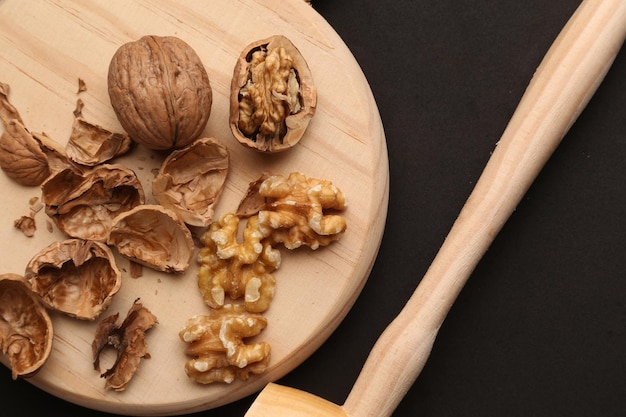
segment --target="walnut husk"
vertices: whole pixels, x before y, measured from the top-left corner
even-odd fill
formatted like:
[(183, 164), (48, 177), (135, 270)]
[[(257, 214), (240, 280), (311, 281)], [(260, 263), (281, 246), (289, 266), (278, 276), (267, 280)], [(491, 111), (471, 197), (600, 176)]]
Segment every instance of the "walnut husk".
[(0, 137), (0, 166), (7, 176), (21, 185), (28, 186), (37, 186), (43, 183), (51, 173), (46, 155), (32, 135), (23, 125), (18, 119), (12, 119), (5, 124), (5, 130)]

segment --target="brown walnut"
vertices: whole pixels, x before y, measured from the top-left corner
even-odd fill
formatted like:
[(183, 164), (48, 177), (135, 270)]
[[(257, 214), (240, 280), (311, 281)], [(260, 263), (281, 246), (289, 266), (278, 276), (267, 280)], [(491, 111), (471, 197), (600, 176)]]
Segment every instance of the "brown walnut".
[(232, 133), (241, 144), (262, 152), (270, 153), (283, 151), (292, 147), (299, 142), (315, 112), (317, 101), (317, 93), (310, 70), (303, 56), (290, 40), (280, 34), (250, 44), (242, 52), (236, 64), (231, 84), (230, 105), (230, 125)]
[(110, 63), (108, 73), (108, 90), (112, 106), (121, 125), (133, 140), (151, 149), (160, 150), (167, 150), (184, 147), (200, 136), (206, 126), (211, 111), (212, 93), (208, 75), (198, 55), (188, 44), (174, 36), (144, 36), (138, 40), (126, 43), (117, 50)]

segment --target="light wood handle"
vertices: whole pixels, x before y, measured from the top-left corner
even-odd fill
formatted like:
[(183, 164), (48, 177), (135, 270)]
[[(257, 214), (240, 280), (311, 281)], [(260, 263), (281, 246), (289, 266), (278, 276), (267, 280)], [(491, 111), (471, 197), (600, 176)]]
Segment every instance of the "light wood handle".
[(404, 308), (379, 338), (342, 409), (351, 417), (386, 417), (391, 415), (421, 371), (429, 355), (438, 331), (453, 303), (475, 267), (563, 137), (583, 109), (610, 67), (626, 36), (626, 0), (584, 0), (556, 39), (536, 72), (475, 187), (430, 267)]

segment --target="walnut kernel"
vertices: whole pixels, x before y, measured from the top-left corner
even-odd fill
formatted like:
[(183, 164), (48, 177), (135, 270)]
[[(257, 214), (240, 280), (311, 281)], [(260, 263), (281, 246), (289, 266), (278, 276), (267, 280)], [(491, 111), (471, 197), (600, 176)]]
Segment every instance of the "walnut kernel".
[(252, 43), (245, 48), (238, 59), (231, 84), (230, 123), (232, 133), (240, 143), (256, 150), (269, 153), (283, 151), (290, 148), (300, 141), (315, 111), (317, 103), (317, 94), (308, 65), (298, 49), (285, 36), (277, 35), (272, 37)]
[(273, 244), (282, 243), (289, 249), (294, 249), (304, 245), (314, 249), (325, 246), (338, 239), (343, 235), (347, 227), (345, 219), (342, 215), (327, 212), (332, 211), (338, 212), (347, 209), (347, 202), (344, 193), (329, 181), (310, 178), (299, 172), (293, 172), (287, 177), (276, 175), (264, 176), (260, 184), (256, 182), (251, 183), (251, 188), (240, 204), (240, 210), (245, 210), (247, 215), (254, 214), (255, 210), (258, 218), (260, 232)]
[(243, 297), (245, 309), (250, 312), (259, 313), (265, 311), (269, 306), (274, 295), (275, 285), (275, 279), (272, 273), (279, 267), (281, 259), (279, 250), (272, 248), (270, 244), (261, 242), (263, 235), (258, 231), (257, 217), (249, 218), (243, 233), (243, 241), (238, 243), (237, 238), (239, 226), (239, 218), (231, 213), (227, 213), (218, 221), (212, 223), (202, 238), (204, 246), (198, 253), (198, 259), (200, 266), (198, 273), (198, 286), (206, 304), (213, 308), (222, 308), (226, 302), (226, 295), (233, 301)]
[(180, 339), (188, 345), (185, 350), (185, 354), (194, 357), (185, 364), (185, 370), (188, 376), (194, 381), (205, 384), (216, 382), (232, 383), (235, 379), (247, 380), (251, 374), (259, 374), (265, 371), (269, 362), (271, 350), (270, 345), (264, 342), (245, 344), (243, 339), (258, 335), (267, 326), (267, 319), (261, 315), (247, 312), (243, 306), (229, 304), (218, 310), (212, 310), (206, 315), (196, 315), (189, 319), (179, 334)]

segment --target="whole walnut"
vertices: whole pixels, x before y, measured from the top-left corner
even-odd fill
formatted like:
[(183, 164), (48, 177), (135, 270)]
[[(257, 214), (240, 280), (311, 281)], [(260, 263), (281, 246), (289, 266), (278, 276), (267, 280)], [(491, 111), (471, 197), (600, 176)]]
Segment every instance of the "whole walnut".
[(212, 91), (207, 73), (199, 57), (189, 44), (174, 36), (145, 36), (137, 40), (122, 45), (113, 56), (108, 69), (108, 90), (112, 106), (122, 127), (134, 141), (154, 150), (168, 150), (184, 147), (200, 136), (206, 126), (210, 114), (212, 102)]

